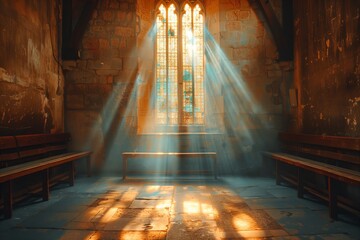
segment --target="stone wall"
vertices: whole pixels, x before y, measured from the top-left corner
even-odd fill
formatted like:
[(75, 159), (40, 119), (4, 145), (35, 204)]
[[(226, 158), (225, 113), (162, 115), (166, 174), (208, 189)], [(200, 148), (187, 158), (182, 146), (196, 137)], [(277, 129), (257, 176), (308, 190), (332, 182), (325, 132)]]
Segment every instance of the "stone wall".
[(140, 133), (147, 131), (151, 131), (154, 125), (152, 120), (155, 119), (151, 98), (154, 97), (154, 59), (155, 52), (154, 51), (155, 37), (154, 29), (155, 1), (141, 0), (137, 0), (137, 6), (138, 24), (137, 29), (138, 33), (137, 43), (139, 62), (138, 82), (137, 89), (137, 111), (138, 127), (137, 132)]
[(63, 116), (63, 79), (62, 70), (58, 63), (59, 59), (59, 31), (60, 29), (58, 1), (33, 1), (19, 0), (17, 1), (5, 0), (0, 2), (0, 123), (0, 135), (5, 135), (37, 133), (62, 132), (64, 123)]
[[(114, 165), (118, 166), (120, 157), (121, 148), (128, 144), (126, 134), (136, 128), (136, 104), (132, 104), (134, 93), (135, 76), (137, 72), (136, 33), (136, 0), (102, 0), (98, 5), (90, 21), (82, 41), (79, 60), (66, 62), (66, 96), (65, 100), (66, 108), (66, 128), (73, 134), (72, 148), (76, 150), (85, 149), (92, 149), (94, 153), (92, 158), (94, 169), (100, 171), (102, 167), (113, 169)], [(121, 135), (123, 139), (116, 139)], [(109, 164), (104, 163), (107, 158)], [(111, 152), (116, 149), (116, 153)]]
[[(278, 52), (271, 34), (266, 28), (265, 24), (248, 0), (219, 0), (219, 24), (220, 28), (218, 44), (225, 56), (219, 56), (221, 67), (222, 85), (222, 93), (224, 100), (224, 116), (226, 127), (226, 132), (222, 148), (217, 151), (226, 153), (224, 160), (234, 169), (238, 169), (244, 172), (257, 171), (261, 165), (261, 150), (277, 147), (273, 140), (276, 136), (277, 132), (283, 128), (283, 117), (288, 108), (288, 103), (286, 98), (287, 86), (292, 80), (286, 72), (291, 68), (291, 63), (278, 63)], [(282, 7), (276, 3), (277, 8)], [(281, 12), (278, 8), (275, 12)]]
[(360, 25), (360, 2), (355, 0), (343, 1), (330, 0), (322, 1), (294, 1), (295, 15), (295, 79), (301, 102), (297, 111), (298, 130), (305, 133), (347, 136), (360, 136), (360, 33), (359, 29)]
[[(141, 132), (141, 128), (152, 121), (151, 99), (153, 90), (154, 46), (153, 26), (155, 2), (142, 0), (134, 1), (121, 1), (110, 0), (101, 1), (91, 20), (82, 43), (81, 56), (79, 60), (67, 63), (66, 78), (66, 123), (73, 136), (74, 149), (91, 148), (94, 152), (93, 161), (96, 169), (120, 172), (119, 162), (121, 151), (143, 149), (146, 144), (137, 133)], [(214, 102), (206, 103), (211, 128), (217, 125), (222, 133), (212, 140), (222, 162), (220, 171), (224, 173), (232, 173), (242, 169), (253, 169), (259, 167), (258, 163), (260, 152), (268, 142), (263, 140), (264, 136), (273, 139), (280, 126), (283, 112), (281, 90), (283, 78), (283, 72), (277, 61), (277, 50), (270, 34), (265, 30), (264, 23), (258, 18), (247, 0), (235, 1), (220, 0), (216, 1), (204, 1), (206, 18), (207, 70), (207, 91), (207, 99)], [(225, 121), (227, 129), (221, 128), (222, 124), (213, 124)], [(209, 59), (209, 53), (214, 53), (215, 58)]]
[(257, 16), (248, 0), (235, 1), (229, 0), (221, 0), (220, 5), (220, 45), (226, 55), (229, 62), (234, 68), (241, 79), (243, 85), (252, 97), (254, 101), (253, 104), (259, 106), (257, 113), (268, 115), (268, 113), (275, 114), (281, 113), (282, 109), (281, 105), (282, 101), (280, 95), (276, 95), (273, 90), (268, 89), (271, 85), (272, 89), (280, 86), (283, 77), (281, 66), (278, 62), (278, 52), (270, 32), (265, 29), (264, 22)]

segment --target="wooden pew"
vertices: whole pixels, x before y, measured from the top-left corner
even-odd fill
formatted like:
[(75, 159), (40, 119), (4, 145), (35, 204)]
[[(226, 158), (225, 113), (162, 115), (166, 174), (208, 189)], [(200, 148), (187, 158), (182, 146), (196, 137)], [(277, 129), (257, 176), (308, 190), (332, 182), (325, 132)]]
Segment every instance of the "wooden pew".
[(123, 152), (122, 154), (122, 158), (123, 164), (122, 169), (123, 179), (126, 179), (127, 173), (128, 159), (131, 158), (150, 158), (148, 157), (157, 158), (167, 158), (172, 157), (176, 159), (183, 158), (193, 158), (206, 157), (210, 157), (213, 161), (213, 170), (214, 178), (217, 179), (217, 163), (216, 152)]
[(61, 133), (59, 134), (36, 134), (30, 135), (8, 136), (0, 137), (0, 182), (2, 189), (2, 197), (4, 200), (4, 209), (5, 217), (9, 219), (12, 215), (13, 195), (13, 181), (20, 178), (33, 174), (40, 173), (42, 176), (42, 196), (43, 200), (49, 200), (49, 170), (63, 165), (68, 171), (68, 181), (71, 186), (74, 185), (74, 161), (83, 158), (85, 158), (87, 162), (87, 172), (90, 177), (90, 158), (91, 152), (87, 151), (81, 152), (67, 152), (67, 144), (70, 140), (70, 134), (66, 133)]
[[(268, 158), (276, 160), (276, 183), (279, 184), (283, 180), (293, 183), (297, 186), (298, 193), (298, 197), (303, 197), (305, 191), (313, 194), (327, 201), (329, 205), (329, 213), (330, 217), (336, 219), (339, 206), (347, 210), (354, 212), (359, 213), (356, 205), (338, 195), (339, 191), (338, 186), (340, 182), (353, 185), (357, 189), (360, 185), (360, 138), (348, 137), (328, 136), (288, 133), (279, 133), (279, 139), (281, 143), (281, 152), (264, 152), (264, 159)], [(319, 174), (327, 178), (327, 188), (325, 192), (314, 189), (314, 184), (305, 182), (307, 172)], [(296, 168), (295, 178), (285, 171), (285, 166), (280, 163), (285, 163), (285, 165), (290, 165)]]

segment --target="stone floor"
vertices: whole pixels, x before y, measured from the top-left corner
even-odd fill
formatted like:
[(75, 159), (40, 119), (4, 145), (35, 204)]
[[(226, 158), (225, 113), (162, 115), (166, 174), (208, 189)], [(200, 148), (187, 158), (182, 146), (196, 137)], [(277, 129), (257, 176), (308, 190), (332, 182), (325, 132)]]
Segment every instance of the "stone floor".
[(0, 220), (0, 239), (72, 239), (87, 239), (91, 240), (106, 239), (179, 239), (183, 240), (212, 239), (241, 239), (245, 238), (264, 239), (360, 239), (360, 228), (359, 221), (346, 214), (340, 215), (340, 221), (334, 221), (328, 218), (328, 211), (325, 205), (310, 200), (297, 199), (295, 190), (284, 186), (275, 186), (274, 179), (266, 178), (253, 178), (225, 177), (215, 180), (204, 178), (185, 178), (171, 179), (167, 178), (129, 179), (123, 182), (120, 177), (94, 177), (90, 178), (77, 178), (74, 188), (65, 185), (59, 186), (51, 191), (51, 199), (47, 202), (38, 201), (28, 202), (15, 207), (13, 219)]

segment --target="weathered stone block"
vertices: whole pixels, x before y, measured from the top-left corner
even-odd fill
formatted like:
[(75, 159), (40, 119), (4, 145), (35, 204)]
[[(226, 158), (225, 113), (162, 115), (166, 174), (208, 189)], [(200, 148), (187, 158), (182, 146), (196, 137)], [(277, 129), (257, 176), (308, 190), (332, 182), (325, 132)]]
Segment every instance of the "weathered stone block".
[(226, 22), (226, 30), (229, 31), (240, 31), (241, 29), (241, 22), (239, 21), (228, 21), (230, 22)]
[(103, 20), (108, 21), (112, 21), (114, 18), (114, 12), (107, 10), (108, 11), (103, 11), (102, 15), (103, 19)]
[(131, 24), (134, 23), (135, 19), (135, 14), (132, 12), (127, 12), (126, 17), (126, 22), (127, 24)]
[(137, 58), (135, 57), (126, 57), (128, 58), (123, 58), (123, 69), (129, 70), (133, 70), (137, 67), (138, 61), (137, 63)]
[(250, 36), (257, 37), (263, 37), (265, 31), (264, 26), (261, 22), (255, 21), (244, 21), (246, 22), (241, 22), (242, 24), (242, 32), (244, 32)]
[(126, 41), (127, 45), (125, 46), (130, 49), (131, 49), (133, 54), (136, 54), (137, 50), (138, 50), (137, 45), (137, 38), (135, 37), (129, 37), (131, 38), (127, 38)]
[(240, 5), (241, 9), (249, 9), (250, 7), (250, 5), (249, 0), (240, 0)]
[(80, 80), (75, 80), (74, 83), (85, 83), (87, 84), (92, 83), (96, 83), (97, 81), (97, 77), (96, 75), (93, 77), (87, 77)]
[(101, 84), (97, 83), (92, 83), (94, 84), (86, 84), (86, 94), (96, 94), (100, 92), (100, 88)]
[(99, 57), (99, 50), (97, 49), (87, 49), (80, 51), (80, 58), (83, 59), (98, 59)]
[(115, 1), (111, 1), (109, 4), (109, 8), (112, 9), (119, 9), (120, 4), (118, 3), (120, 2)]
[(123, 49), (127, 48), (127, 42), (125, 37), (121, 37), (119, 43), (119, 48)]
[(274, 70), (270, 71), (267, 71), (267, 74), (269, 78), (275, 78), (282, 77), (282, 72), (279, 70)]
[(239, 40), (239, 45), (242, 46), (248, 46), (249, 44), (249, 36), (246, 34), (241, 34)]
[(82, 94), (67, 94), (66, 97), (66, 103), (67, 109), (80, 109), (84, 108), (84, 98)]
[(119, 47), (120, 42), (119, 38), (113, 38), (110, 40), (111, 46), (112, 47)]
[(123, 59), (121, 58), (112, 58), (111, 61), (111, 66), (113, 69), (117, 69), (121, 70), (123, 67)]
[(99, 39), (99, 45), (100, 49), (109, 49), (110, 45), (110, 44), (109, 40), (105, 39)]
[(66, 79), (71, 80), (69, 81), (73, 81), (82, 82), (80, 81), (86, 78), (96, 77), (94, 76), (96, 76), (94, 72), (93, 71), (79, 70), (71, 70), (66, 73)]
[(98, 16), (98, 11), (96, 10), (94, 10), (92, 15), (91, 19), (96, 19)]
[[(67, 61), (63, 61), (62, 65), (64, 70), (70, 70), (76, 67), (77, 66), (77, 62), (75, 61), (69, 60), (65, 60)], [(1, 71), (0, 73), (0, 78), (1, 76)]]
[(135, 32), (134, 28), (128, 27), (115, 27), (115, 35), (123, 37), (131, 37), (135, 36)]
[(118, 58), (119, 56), (119, 49), (114, 48), (111, 48), (107, 49), (103, 49), (99, 54), (99, 58), (97, 59), (107, 59)]
[(108, 84), (112, 84), (113, 82), (114, 77), (112, 76), (107, 76), (106, 80)]
[(261, 67), (261, 63), (260, 65), (259, 61), (247, 60), (246, 60), (242, 60), (239, 69), (243, 76), (256, 77), (262, 75), (264, 75), (264, 71)]
[(66, 90), (67, 94), (72, 95), (80, 95), (86, 92), (87, 89), (86, 84), (77, 84), (71, 83), (66, 85)]
[(280, 70), (279, 64), (274, 62), (275, 63), (267, 64), (265, 67), (265, 69), (269, 71), (270, 70)]
[(86, 49), (99, 49), (99, 40), (96, 38), (84, 38), (82, 42), (83, 48)]
[(133, 71), (129, 70), (121, 70), (123, 71), (119, 71), (118, 75), (113, 77), (115, 78), (113, 79), (114, 83), (122, 83), (130, 81), (133, 74)]
[(100, 19), (95, 19), (97, 20), (93, 20), (91, 24), (91, 25), (102, 26), (106, 25), (106, 22), (104, 20)]
[(234, 49), (230, 47), (224, 47), (223, 50), (228, 59), (230, 60), (234, 59), (234, 53), (233, 55)]
[(264, 39), (261, 37), (250, 36), (248, 40), (249, 40), (247, 46), (255, 48), (264, 48)]
[(122, 22), (126, 21), (127, 12), (123, 11), (119, 11), (118, 13), (117, 11), (117, 20)]
[(266, 58), (265, 63), (267, 65), (273, 65), (271, 64), (275, 63), (274, 59), (270, 58)]
[(109, 69), (105, 69), (103, 70), (96, 70), (96, 74), (101, 76), (102, 75), (118, 75), (119, 71), (120, 70)]
[(75, 61), (77, 62), (77, 67), (80, 69), (86, 69), (87, 63), (87, 61), (85, 60), (79, 60)]
[(241, 47), (242, 48), (237, 48), (233, 49), (233, 55), (235, 59), (249, 59), (251, 54), (250, 55), (250, 50), (249, 48)]
[(109, 95), (112, 91), (113, 87), (112, 88), (112, 84), (101, 84), (100, 88), (99, 86), (100, 92), (100, 93), (105, 97)]
[(227, 1), (221, 0), (223, 1), (219, 1), (220, 9), (226, 11), (224, 10), (229, 10), (236, 9), (240, 7), (240, 5), (238, 1)]
[(275, 45), (272, 41), (271, 39), (266, 39), (265, 42), (265, 47), (266, 57), (274, 59), (277, 59), (278, 57), (278, 53), (277, 49)]
[(248, 10), (232, 10), (227, 12), (226, 13), (226, 20), (230, 21), (234, 21), (245, 20), (250, 18), (250, 11)]
[(120, 10), (124, 11), (128, 11), (129, 9), (129, 3), (125, 2), (121, 2), (120, 5)]
[(104, 34), (106, 33), (106, 28), (104, 26), (94, 25), (96, 26), (91, 26), (89, 30), (91, 32), (95, 34), (95, 35)]
[(102, 69), (122, 69), (122, 59), (120, 58), (108, 58), (110, 59), (100, 60), (90, 60), (89, 59), (87, 68), (90, 69), (97, 69), (95, 70)]
[(220, 32), (221, 39), (223, 39), (227, 41), (234, 41), (238, 40), (241, 34), (241, 32), (239, 31), (224, 31)]
[(86, 94), (84, 97), (84, 107), (87, 109), (99, 109), (101, 108), (103, 104), (103, 100), (101, 96), (102, 95), (96, 94)]
[(96, 69), (94, 70), (101, 69), (110, 69), (110, 67), (107, 63), (106, 61), (96, 60), (89, 60), (88, 63), (88, 69)]

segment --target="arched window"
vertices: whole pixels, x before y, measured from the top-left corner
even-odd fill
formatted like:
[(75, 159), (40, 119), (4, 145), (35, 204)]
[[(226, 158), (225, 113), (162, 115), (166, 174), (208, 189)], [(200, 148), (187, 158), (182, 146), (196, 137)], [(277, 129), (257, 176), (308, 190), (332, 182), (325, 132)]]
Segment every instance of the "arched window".
[(185, 1), (180, 7), (173, 1), (162, 1), (158, 6), (156, 18), (156, 77), (156, 122), (161, 125), (203, 125), (205, 121), (204, 92), (204, 14), (199, 3), (192, 3)]

